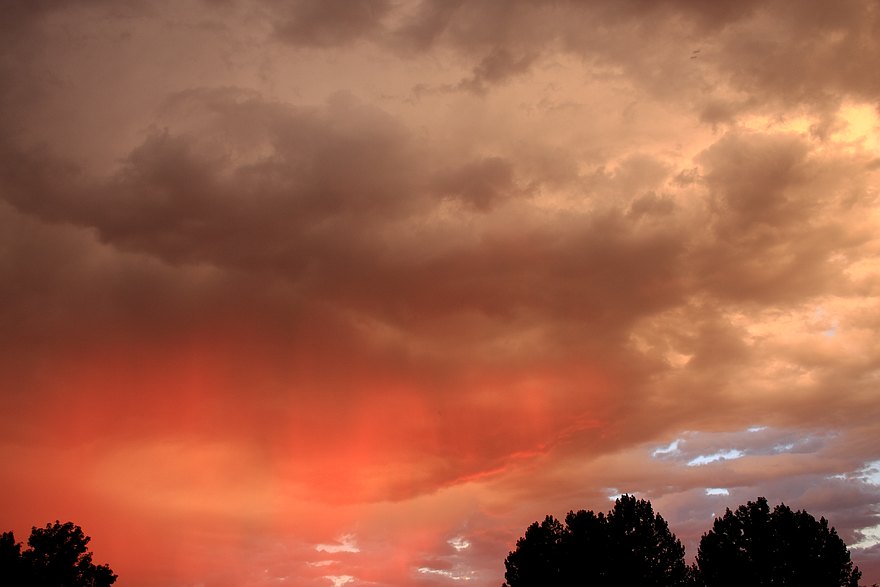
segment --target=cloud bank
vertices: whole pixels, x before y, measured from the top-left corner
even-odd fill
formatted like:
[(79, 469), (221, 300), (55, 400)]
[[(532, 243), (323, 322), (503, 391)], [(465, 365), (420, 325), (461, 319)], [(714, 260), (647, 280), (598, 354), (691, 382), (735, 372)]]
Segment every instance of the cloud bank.
[(93, 537), (93, 549), (130, 585), (358, 585), (499, 584), (505, 555), (531, 520), (580, 508), (607, 510), (608, 498), (627, 491), (650, 499), (693, 553), (714, 516), (760, 494), (831, 519), (870, 581), (880, 580), (878, 545), (879, 241), (880, 107), (877, 76), (865, 75), (880, 58), (880, 16), (875, 2), (768, 2), (312, 2), (215, 1), (115, 2), (16, 3), (0, 31), (0, 323), (2, 492), (5, 518), (19, 534), (47, 519), (74, 519)]

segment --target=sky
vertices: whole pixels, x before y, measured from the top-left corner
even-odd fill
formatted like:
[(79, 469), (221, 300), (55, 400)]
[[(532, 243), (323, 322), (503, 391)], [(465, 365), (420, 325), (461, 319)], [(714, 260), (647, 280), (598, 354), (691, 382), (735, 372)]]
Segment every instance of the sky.
[(880, 4), (875, 0), (591, 0), (295, 0), (15, 0), (3, 3), (0, 40), (0, 523), (22, 540), (33, 525), (71, 519), (91, 537), (95, 561), (110, 563), (121, 587), (500, 586), (506, 556), (530, 522), (580, 509), (607, 511), (623, 492), (650, 500), (693, 556), (714, 517), (760, 496), (830, 519), (870, 583), (880, 582), (880, 80)]

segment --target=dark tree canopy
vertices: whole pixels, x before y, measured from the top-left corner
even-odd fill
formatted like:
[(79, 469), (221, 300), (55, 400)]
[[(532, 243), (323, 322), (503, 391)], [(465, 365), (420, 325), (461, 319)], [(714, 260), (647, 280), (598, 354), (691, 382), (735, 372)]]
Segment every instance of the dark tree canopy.
[(809, 585), (819, 587), (857, 587), (861, 574), (851, 561), (845, 544), (824, 518), (817, 520), (805, 511), (793, 511), (782, 503), (771, 511), (765, 498), (761, 498), (741, 506), (734, 512), (728, 509), (722, 518), (716, 518), (712, 530), (702, 536), (697, 557), (697, 562), (702, 580), (707, 587), (730, 587), (743, 585), (785, 587)]
[(616, 585), (639, 585), (645, 587), (664, 587), (684, 584), (688, 569), (684, 561), (685, 551), (683, 546), (669, 530), (667, 522), (659, 514), (655, 515), (650, 502), (629, 496), (624, 496), (616, 501), (615, 506), (608, 515), (609, 542), (610, 556), (616, 572), (612, 583)]
[(570, 531), (549, 514), (541, 524), (535, 522), (527, 528), (525, 536), (517, 541), (516, 550), (510, 553), (505, 563), (507, 570), (505, 577), (511, 587), (534, 585), (552, 585), (561, 584), (562, 561), (564, 557), (565, 541)]
[(569, 512), (564, 525), (549, 515), (541, 524), (533, 523), (506, 558), (505, 587), (607, 586), (636, 585), (647, 587), (672, 587), (686, 584), (690, 575), (684, 560), (684, 549), (661, 516), (654, 513), (650, 502), (625, 495), (616, 500), (614, 507), (607, 515), (590, 511)]
[(11, 585), (19, 585), (24, 584), (24, 564), (21, 557), (21, 544), (15, 542), (14, 536), (12, 532), (4, 532), (0, 537), (0, 583)]
[(31, 587), (107, 587), (113, 584), (117, 577), (107, 565), (95, 565), (92, 561), (92, 554), (87, 548), (90, 538), (84, 534), (80, 527), (70, 522), (62, 524), (57, 521), (42, 528), (33, 527), (28, 543), (29, 548), (22, 551), (21, 544), (16, 543), (12, 532), (3, 533), (0, 539), (0, 583), (7, 585), (19, 585)]

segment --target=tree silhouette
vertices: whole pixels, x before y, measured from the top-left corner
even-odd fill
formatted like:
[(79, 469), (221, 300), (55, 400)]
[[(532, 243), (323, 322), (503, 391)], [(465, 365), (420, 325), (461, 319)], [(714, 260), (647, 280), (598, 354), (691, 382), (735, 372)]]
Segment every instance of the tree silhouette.
[(568, 512), (564, 525), (549, 515), (540, 525), (536, 522), (529, 527), (505, 561), (505, 587), (565, 587), (577, 585), (605, 586), (634, 585), (649, 587), (669, 587), (685, 585), (690, 576), (684, 560), (684, 548), (669, 530), (667, 524), (660, 515), (655, 515), (650, 502), (625, 495), (616, 500), (614, 507), (607, 515), (590, 511)]
[(510, 553), (505, 563), (507, 571), (505, 577), (511, 587), (523, 587), (533, 585), (555, 585), (561, 583), (564, 542), (569, 530), (549, 514), (541, 524), (535, 522), (527, 528), (524, 536), (517, 541), (516, 550)]
[(25, 583), (24, 562), (21, 557), (21, 544), (15, 542), (14, 536), (12, 532), (4, 532), (0, 537), (0, 578), (4, 584), (15, 585), (21, 585)]
[(22, 551), (21, 544), (16, 543), (12, 532), (3, 533), (0, 539), (0, 583), (14, 586), (19, 585), (31, 587), (107, 587), (113, 584), (117, 577), (107, 565), (95, 565), (92, 561), (92, 554), (87, 548), (90, 538), (84, 534), (80, 527), (70, 522), (62, 524), (57, 521), (42, 528), (33, 527), (28, 543), (29, 548)]
[(615, 506), (608, 516), (610, 557), (617, 569), (613, 583), (617, 585), (639, 585), (643, 587), (663, 587), (684, 584), (688, 570), (684, 560), (685, 551), (683, 546), (669, 530), (666, 521), (658, 514), (654, 514), (651, 504), (645, 500), (637, 500), (632, 496), (623, 496), (616, 501)]
[(721, 587), (746, 585), (783, 587), (809, 585), (819, 587), (857, 587), (861, 572), (852, 563), (846, 546), (823, 517), (817, 520), (805, 511), (793, 511), (782, 503), (771, 511), (765, 498), (760, 497), (755, 501), (741, 506), (734, 512), (728, 509), (722, 518), (716, 518), (712, 530), (702, 536), (697, 557), (697, 563), (702, 580), (707, 587)]

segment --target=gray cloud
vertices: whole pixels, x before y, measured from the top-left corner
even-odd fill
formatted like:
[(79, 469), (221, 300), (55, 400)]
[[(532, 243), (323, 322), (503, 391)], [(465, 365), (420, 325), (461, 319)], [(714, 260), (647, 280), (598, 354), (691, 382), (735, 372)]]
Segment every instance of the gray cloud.
[(298, 0), (282, 5), (267, 2), (267, 8), (278, 13), (273, 15), (276, 33), (281, 40), (296, 46), (307, 47), (330, 47), (349, 44), (361, 38), (370, 36), (382, 30), (381, 20), (389, 11), (392, 5), (386, 0), (357, 0), (353, 1), (333, 0)]

